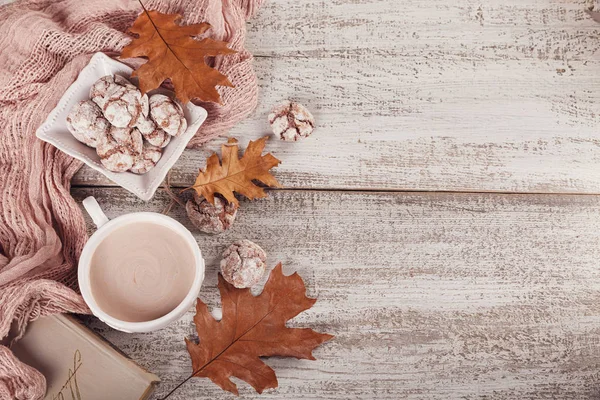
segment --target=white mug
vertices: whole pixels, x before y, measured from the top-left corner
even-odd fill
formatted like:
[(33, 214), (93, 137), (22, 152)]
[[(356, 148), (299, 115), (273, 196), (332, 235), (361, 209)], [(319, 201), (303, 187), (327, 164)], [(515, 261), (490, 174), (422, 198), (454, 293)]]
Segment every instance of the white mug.
[[(149, 332), (163, 328), (182, 317), (194, 304), (204, 279), (205, 265), (196, 241), (192, 234), (179, 222), (165, 215), (151, 212), (141, 212), (126, 214), (110, 220), (105, 215), (94, 197), (88, 197), (83, 200), (83, 205), (98, 229), (90, 238), (84, 247), (80, 257), (78, 269), (78, 281), (82, 296), (94, 315), (113, 328), (125, 332)], [(118, 228), (136, 222), (150, 222), (167, 227), (179, 234), (183, 240), (187, 241), (193, 250), (195, 262), (195, 274), (193, 282), (187, 295), (177, 307), (162, 317), (153, 320), (140, 322), (130, 322), (117, 319), (104, 312), (98, 305), (92, 294), (90, 282), (90, 269), (92, 256), (100, 243), (108, 236)]]

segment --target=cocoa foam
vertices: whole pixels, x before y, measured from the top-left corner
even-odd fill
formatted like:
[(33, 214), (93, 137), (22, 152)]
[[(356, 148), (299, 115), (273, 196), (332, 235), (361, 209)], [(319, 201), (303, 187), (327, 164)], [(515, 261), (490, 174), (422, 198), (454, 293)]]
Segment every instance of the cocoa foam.
[(139, 322), (148, 321), (162, 317), (178, 306), (190, 291), (195, 276), (195, 260), (193, 251), (188, 243), (178, 233), (167, 227), (155, 223), (143, 222), (135, 222), (116, 229), (101, 242), (93, 253), (90, 268), (90, 284), (92, 294), (97, 304), (104, 312), (117, 319), (129, 322)]

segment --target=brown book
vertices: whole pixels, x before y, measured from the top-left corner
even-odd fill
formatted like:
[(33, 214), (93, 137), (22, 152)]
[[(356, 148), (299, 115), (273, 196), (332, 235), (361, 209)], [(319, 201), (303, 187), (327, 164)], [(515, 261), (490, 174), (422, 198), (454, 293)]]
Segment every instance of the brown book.
[(129, 400), (148, 399), (159, 380), (157, 376), (143, 369), (105, 340), (93, 332), (73, 317), (65, 315), (58, 315), (40, 318), (29, 324), (24, 336), (10, 348), (20, 360), (37, 369), (47, 378), (47, 391), (44, 400), (104, 400), (108, 399)]

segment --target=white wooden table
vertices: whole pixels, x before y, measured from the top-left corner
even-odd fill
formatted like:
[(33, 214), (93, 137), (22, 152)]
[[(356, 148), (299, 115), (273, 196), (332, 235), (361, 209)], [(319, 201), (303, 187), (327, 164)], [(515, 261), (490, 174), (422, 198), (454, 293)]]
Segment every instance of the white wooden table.
[[(309, 295), (319, 297), (316, 306), (293, 321), (293, 326), (309, 326), (337, 337), (314, 352), (318, 361), (272, 358), (266, 362), (275, 369), (281, 386), (260, 396), (240, 381), (241, 398), (286, 399), (577, 399), (600, 398), (600, 25), (584, 13), (594, 0), (304, 0), (299, 2), (268, 0), (249, 27), (249, 48), (254, 52), (261, 90), (257, 112), (230, 132), (242, 145), (269, 132), (266, 115), (275, 103), (292, 97), (313, 109), (319, 125), (314, 136), (295, 145), (272, 140), (266, 148), (283, 161), (275, 173), (286, 189), (270, 191), (268, 200), (244, 201), (234, 229), (219, 236), (196, 235), (207, 262), (207, 279), (199, 297), (218, 307), (217, 269), (220, 252), (236, 238), (256, 240), (268, 253), (270, 268), (281, 260), (287, 273), (297, 270), (307, 283)], [(181, 321), (164, 330), (149, 334), (121, 334), (88, 317), (88, 323), (132, 358), (162, 378), (157, 394), (165, 394), (192, 371), (183, 338), (194, 334), (191, 310)], [(132, 211), (161, 211), (169, 201), (163, 191), (146, 204), (87, 168), (77, 174), (72, 192), (78, 200), (94, 194), (112, 217)], [(197, 151), (187, 151), (172, 172), (175, 186), (188, 187), (207, 156), (225, 141), (224, 137)], [(194, 379), (182, 387), (172, 399), (233, 399), (207, 379)], [(191, 228), (181, 207), (171, 214)]]

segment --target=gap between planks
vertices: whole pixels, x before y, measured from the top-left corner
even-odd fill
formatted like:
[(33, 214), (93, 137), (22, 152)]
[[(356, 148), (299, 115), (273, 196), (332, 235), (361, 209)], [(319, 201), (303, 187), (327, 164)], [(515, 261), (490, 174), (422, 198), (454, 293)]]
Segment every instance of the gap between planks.
[[(498, 195), (541, 196), (563, 196), (576, 197), (587, 196), (589, 197), (600, 196), (600, 193), (546, 192), (520, 192), (500, 191), (450, 190), (426, 190), (404, 189), (358, 188), (266, 188), (262, 188), (267, 192), (271, 191), (294, 192), (320, 192), (363, 193), (380, 193), (391, 194), (395, 193), (404, 194), (439, 194), (441, 195), (452, 194)], [(71, 190), (82, 189), (91, 189), (126, 190), (121, 187), (114, 185), (79, 185), (71, 185)], [(187, 186), (171, 185), (171, 189), (179, 190), (188, 188)], [(164, 191), (162, 185), (156, 192)]]

